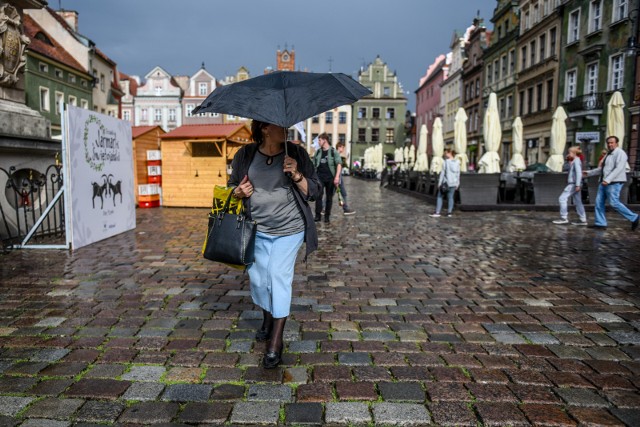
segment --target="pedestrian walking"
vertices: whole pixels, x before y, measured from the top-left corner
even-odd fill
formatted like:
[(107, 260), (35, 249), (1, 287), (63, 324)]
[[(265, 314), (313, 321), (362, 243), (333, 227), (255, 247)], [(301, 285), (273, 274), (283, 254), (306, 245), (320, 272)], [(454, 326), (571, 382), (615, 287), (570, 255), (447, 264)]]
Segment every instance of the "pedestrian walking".
[(559, 197), (560, 213), (560, 219), (552, 221), (558, 225), (569, 224), (568, 215), (568, 200), (572, 199), (577, 213), (579, 217), (579, 221), (570, 223), (574, 225), (587, 226), (587, 221), (586, 214), (582, 200), (581, 188), (582, 184), (582, 164), (580, 155), (582, 154), (581, 150), (577, 145), (569, 148), (566, 160), (569, 165), (567, 185)]
[[(329, 224), (331, 215), (333, 196), (336, 189), (339, 185), (342, 166), (341, 158), (336, 149), (332, 147), (329, 141), (329, 136), (325, 133), (318, 135), (318, 141), (320, 148), (314, 153), (313, 161), (319, 181), (322, 186), (322, 191), (316, 199), (314, 220), (317, 222), (321, 220), (322, 211), (324, 206), (324, 222)], [(326, 195), (326, 204), (323, 206), (323, 199)]]
[[(341, 172), (340, 176), (339, 187), (340, 193), (342, 197), (342, 206), (344, 215), (355, 215), (355, 210), (350, 209), (348, 204), (347, 197), (347, 192), (345, 187), (344, 182), (343, 174)], [(345, 150), (345, 143), (340, 141), (336, 144), (336, 148), (341, 158), (342, 171), (344, 171), (347, 166), (347, 162)]]
[(275, 368), (281, 361), (284, 346), (283, 333), (291, 305), (294, 267), (298, 251), (304, 241), (306, 245), (306, 256), (318, 247), (318, 239), (312, 212), (308, 201), (320, 195), (321, 186), (310, 158), (303, 147), (285, 141), (286, 128), (271, 124), (253, 120), (251, 130), (254, 143), (242, 147), (234, 157), (228, 186), (234, 187), (233, 195), (243, 200), (244, 209), (257, 224), (255, 247), (255, 262), (247, 268), (253, 302), (263, 309), (263, 324), (256, 334), (257, 341), (269, 341), (261, 364), (266, 368)]
[(633, 212), (619, 200), (621, 191), (623, 186), (627, 181), (626, 168), (628, 157), (622, 148), (619, 147), (619, 138), (613, 135), (606, 138), (607, 153), (599, 163), (598, 168), (583, 172), (583, 176), (599, 176), (600, 183), (598, 189), (595, 205), (595, 223), (593, 228), (607, 228), (607, 223), (605, 213), (606, 208), (605, 205), (608, 199), (610, 206), (626, 219), (631, 222), (631, 231), (637, 230), (640, 219), (640, 215)]
[[(447, 199), (447, 217), (451, 217), (454, 205), (454, 198), (455, 192), (459, 186), (460, 178), (460, 165), (459, 161), (454, 159), (455, 153), (454, 149), (446, 148), (444, 152), (445, 159), (444, 164), (439, 176), (436, 209), (435, 213), (429, 215), (436, 218), (441, 216), (441, 212), (443, 205), (443, 199), (446, 191)], [(443, 192), (443, 184), (446, 184), (447, 189)]]

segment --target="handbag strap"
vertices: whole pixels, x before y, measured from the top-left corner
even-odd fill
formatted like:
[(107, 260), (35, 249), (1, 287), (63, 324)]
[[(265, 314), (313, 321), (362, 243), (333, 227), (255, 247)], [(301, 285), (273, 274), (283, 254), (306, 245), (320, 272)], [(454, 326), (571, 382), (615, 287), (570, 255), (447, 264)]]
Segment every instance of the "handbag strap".
[[(233, 189), (229, 194), (221, 212), (220, 211), (220, 215), (223, 215), (229, 212), (230, 205), (231, 199), (233, 195)], [(244, 205), (240, 199), (238, 202), (240, 206), (240, 210), (239, 214), (243, 216), (245, 212)]]

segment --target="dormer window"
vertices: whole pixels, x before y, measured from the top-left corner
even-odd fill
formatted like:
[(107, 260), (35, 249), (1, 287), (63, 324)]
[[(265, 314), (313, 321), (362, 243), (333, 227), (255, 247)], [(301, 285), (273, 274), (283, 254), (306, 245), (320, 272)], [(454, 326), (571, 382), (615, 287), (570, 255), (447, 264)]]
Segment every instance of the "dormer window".
[(53, 46), (53, 44), (51, 40), (47, 37), (47, 35), (42, 32), (38, 32), (35, 36), (35, 38), (51, 46)]

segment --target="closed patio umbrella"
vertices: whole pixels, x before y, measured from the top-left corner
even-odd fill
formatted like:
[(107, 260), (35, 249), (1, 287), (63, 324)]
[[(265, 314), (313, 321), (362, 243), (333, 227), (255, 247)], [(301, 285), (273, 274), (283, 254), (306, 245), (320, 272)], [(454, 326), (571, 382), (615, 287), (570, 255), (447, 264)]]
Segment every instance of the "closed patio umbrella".
[(375, 164), (375, 168), (377, 172), (380, 172), (385, 168), (384, 161), (383, 147), (381, 143), (374, 147), (375, 151), (373, 152), (375, 153), (374, 160)]
[(410, 160), (409, 153), (409, 147), (407, 146), (406, 145), (403, 149), (403, 157), (404, 161), (403, 166), (403, 170), (407, 170), (409, 165)]
[(566, 144), (566, 122), (567, 116), (562, 106), (559, 106), (552, 117), (551, 137), (550, 144), (550, 158), (547, 160), (546, 165), (552, 172), (561, 172), (564, 162), (564, 157), (563, 155)]
[(523, 125), (520, 117), (516, 117), (512, 125), (513, 137), (513, 153), (507, 168), (509, 172), (521, 171), (526, 168), (525, 162), (522, 154), (523, 148)]
[(500, 173), (500, 158), (498, 152), (501, 141), (501, 129), (499, 113), (497, 105), (497, 98), (496, 94), (492, 92), (489, 98), (488, 107), (484, 117), (483, 128), (484, 143), (486, 152), (479, 161), (479, 173)]
[(416, 149), (415, 145), (411, 144), (409, 147), (409, 164), (410, 168), (413, 168), (414, 163), (415, 165), (416, 155)]
[(397, 148), (395, 152), (396, 152), (395, 158), (396, 164), (399, 166), (397, 167), (401, 167), (401, 165), (404, 161), (404, 156), (403, 149), (401, 148)]
[(444, 162), (443, 158), (444, 150), (444, 142), (442, 128), (442, 122), (439, 116), (434, 122), (432, 133), (432, 150), (433, 156), (431, 162), (430, 173), (439, 173), (442, 169)]
[(459, 108), (454, 119), (454, 149), (456, 153), (455, 157), (460, 163), (460, 171), (466, 171), (468, 167), (468, 157), (466, 153), (467, 147), (467, 134), (466, 123), (468, 118), (464, 108)]
[(619, 138), (621, 147), (623, 146), (625, 135), (625, 128), (624, 111), (625, 103), (620, 92), (616, 91), (613, 94), (608, 104), (607, 115), (607, 136), (616, 136)]
[(419, 172), (423, 172), (428, 171), (429, 167), (428, 163), (427, 150), (427, 144), (428, 132), (427, 127), (424, 123), (420, 128), (419, 138), (418, 142), (417, 157), (416, 162), (413, 169)]

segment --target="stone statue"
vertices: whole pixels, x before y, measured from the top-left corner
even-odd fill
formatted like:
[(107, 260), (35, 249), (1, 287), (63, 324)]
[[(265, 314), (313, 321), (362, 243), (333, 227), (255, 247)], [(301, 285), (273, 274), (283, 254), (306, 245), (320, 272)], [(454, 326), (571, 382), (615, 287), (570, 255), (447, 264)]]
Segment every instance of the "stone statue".
[(5, 4), (0, 7), (0, 46), (0, 86), (12, 87), (16, 85), (18, 81), (18, 72), (26, 65), (26, 59), (25, 48), (30, 42), (29, 38), (22, 33), (21, 18), (17, 10), (11, 5)]

